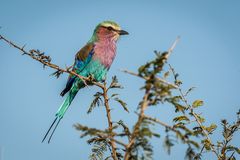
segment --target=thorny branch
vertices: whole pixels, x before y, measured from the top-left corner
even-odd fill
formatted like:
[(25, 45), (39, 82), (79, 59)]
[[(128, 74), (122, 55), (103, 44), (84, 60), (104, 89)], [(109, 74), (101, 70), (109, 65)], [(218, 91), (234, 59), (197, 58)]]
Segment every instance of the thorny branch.
[(106, 84), (104, 81), (104, 88), (102, 88), (103, 92), (104, 101), (104, 105), (106, 110), (107, 115), (108, 123), (109, 134), (110, 144), (112, 148), (112, 153), (111, 153), (114, 160), (118, 160), (116, 150), (116, 146), (115, 142), (116, 142), (114, 139), (114, 135), (112, 133), (113, 127), (112, 122), (111, 115), (110, 111), (111, 113), (110, 107), (108, 102), (109, 100), (107, 93), (107, 89), (108, 90), (106, 86)]
[[(190, 110), (191, 115), (192, 114), (200, 128), (201, 128), (203, 134), (206, 138), (209, 143), (210, 143), (210, 147), (214, 154), (219, 158), (219, 156), (216, 149), (215, 148), (213, 143), (212, 142), (212, 141), (207, 132), (204, 128), (203, 124), (202, 123), (199, 119), (195, 112), (194, 112), (193, 108), (188, 102), (185, 96), (185, 95), (180, 87), (178, 87), (178, 90), (180, 94), (183, 101)], [(171, 65), (169, 64), (170, 69), (172, 72), (174, 76), (175, 78), (176, 76), (176, 75), (175, 71)], [(175, 80), (177, 80), (176, 78)]]
[(140, 113), (138, 117), (138, 119), (134, 127), (132, 134), (131, 134), (129, 142), (126, 147), (126, 151), (124, 156), (124, 160), (129, 160), (130, 158), (130, 154), (132, 147), (135, 142), (136, 138), (137, 135), (138, 137), (138, 131), (139, 133), (140, 126), (144, 118), (144, 112), (147, 107), (148, 107), (148, 106), (149, 101), (148, 103), (149, 90), (147, 90), (143, 98), (143, 99), (140, 109)]
[[(144, 96), (142, 101), (140, 104), (140, 112), (138, 115), (138, 119), (133, 129), (133, 131), (130, 137), (129, 143), (127, 144), (126, 151), (124, 156), (124, 160), (129, 160), (133, 144), (134, 144), (138, 135), (139, 130), (141, 125), (143, 121), (147, 116), (145, 116), (145, 111), (147, 108), (150, 102), (149, 100), (150, 88), (146, 88)], [(165, 56), (165, 62), (166, 62), (169, 56), (169, 54), (171, 54), (176, 45), (179, 40), (179, 37), (177, 37), (177, 38), (173, 44), (168, 51), (168, 52)], [(139, 77), (145, 79), (146, 81), (150, 80), (150, 77), (143, 77), (138, 74), (135, 73), (130, 71), (124, 70), (123, 72)], [(177, 86), (166, 81), (160, 78), (158, 78), (156, 79), (163, 83), (172, 86), (173, 88), (177, 88)], [(171, 126), (170, 128), (172, 128)]]

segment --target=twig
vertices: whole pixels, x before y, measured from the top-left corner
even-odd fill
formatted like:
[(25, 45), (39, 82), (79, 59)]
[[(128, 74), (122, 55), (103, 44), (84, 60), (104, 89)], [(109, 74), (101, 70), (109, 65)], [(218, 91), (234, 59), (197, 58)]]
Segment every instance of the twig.
[[(141, 76), (138, 74), (131, 71), (125, 70), (121, 70), (122, 72), (135, 76), (142, 78), (147, 81), (148, 79), (149, 81), (150, 77), (147, 77)], [(178, 86), (174, 84), (170, 83), (165, 80), (161, 78), (157, 77), (156, 79), (161, 82), (172, 87), (176, 89), (178, 89)]]
[[(179, 87), (178, 86), (178, 90), (183, 101), (190, 110), (191, 115), (192, 114), (196, 121), (198, 125), (201, 129), (203, 134), (207, 139), (210, 144), (210, 147), (214, 154), (219, 158), (219, 156), (210, 138), (208, 134), (204, 128), (202, 123), (199, 119), (195, 112), (193, 111), (193, 107), (189, 104), (181, 88)], [(174, 70), (170, 64), (169, 65), (170, 69), (175, 78), (175, 80), (177, 80), (176, 78), (176, 74)]]
[(132, 133), (130, 137), (131, 137), (128, 144), (127, 143), (126, 151), (124, 156), (124, 160), (129, 160), (130, 156), (130, 154), (132, 147), (134, 144), (136, 140), (136, 138), (138, 135), (139, 130), (140, 126), (143, 121), (145, 116), (144, 113), (145, 109), (148, 107), (149, 101), (148, 103), (149, 90), (146, 90), (145, 95), (144, 95), (140, 109), (140, 113), (139, 114), (138, 119), (135, 125)]
[[(146, 117), (144, 113), (148, 106), (150, 102), (149, 101), (150, 88), (146, 88), (145, 93), (143, 99), (141, 103), (140, 109), (140, 113), (138, 115), (138, 119), (133, 129), (133, 131), (130, 137), (131, 137), (128, 144), (127, 143), (126, 151), (124, 156), (124, 160), (129, 160), (131, 151), (134, 144), (138, 135), (139, 129), (141, 124)], [(168, 51), (168, 53), (165, 58), (167, 60), (169, 56), (172, 52), (176, 45), (179, 40), (179, 37), (178, 37)], [(150, 78), (151, 77), (146, 77), (140, 76), (140, 75), (130, 71), (124, 70), (123, 71), (123, 72), (145, 79), (147, 82)], [(163, 83), (173, 87), (174, 88), (178, 88), (178, 86), (170, 83), (160, 78), (158, 78), (156, 79)], [(158, 122), (166, 126), (168, 125), (162, 123)], [(173, 128), (169, 126), (168, 126), (168, 127)]]
[(168, 59), (168, 58), (171, 54), (175, 48), (180, 39), (180, 36), (178, 36), (172, 45), (168, 50), (168, 55), (167, 53), (166, 59)]
[(111, 153), (112, 157), (114, 160), (118, 160), (116, 150), (116, 146), (113, 133), (112, 132), (113, 128), (111, 116), (110, 111), (111, 113), (110, 107), (108, 102), (109, 100), (107, 93), (106, 81), (105, 83), (104, 81), (104, 85), (102, 89), (103, 90), (104, 104), (106, 111), (107, 115), (108, 123), (109, 134), (110, 144), (112, 148), (112, 152)]
[(160, 124), (160, 125), (165, 127), (175, 132), (178, 132), (176, 129), (169, 125), (163, 122), (156, 118), (151, 117), (146, 115), (144, 115), (144, 118), (152, 121), (158, 124)]

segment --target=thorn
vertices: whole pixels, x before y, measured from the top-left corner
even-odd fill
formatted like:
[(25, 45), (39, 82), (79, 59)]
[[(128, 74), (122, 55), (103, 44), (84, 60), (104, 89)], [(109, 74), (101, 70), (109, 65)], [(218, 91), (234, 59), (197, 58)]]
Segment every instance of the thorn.
[(25, 43), (21, 49), (24, 50), (24, 49), (26, 45)]
[(65, 67), (67, 71), (71, 71), (69, 70), (73, 68), (73, 65), (72, 65), (68, 67), (65, 63)]

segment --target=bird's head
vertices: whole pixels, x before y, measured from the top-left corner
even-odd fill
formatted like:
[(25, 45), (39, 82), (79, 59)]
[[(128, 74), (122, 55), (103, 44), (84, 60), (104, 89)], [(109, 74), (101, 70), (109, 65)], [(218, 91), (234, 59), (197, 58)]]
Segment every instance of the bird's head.
[(121, 35), (128, 35), (129, 33), (121, 29), (121, 27), (116, 23), (112, 21), (104, 21), (102, 22), (96, 26), (96, 27), (94, 31), (93, 37), (92, 38), (96, 39), (94, 40), (99, 40), (103, 39), (108, 40), (112, 40), (117, 41)]

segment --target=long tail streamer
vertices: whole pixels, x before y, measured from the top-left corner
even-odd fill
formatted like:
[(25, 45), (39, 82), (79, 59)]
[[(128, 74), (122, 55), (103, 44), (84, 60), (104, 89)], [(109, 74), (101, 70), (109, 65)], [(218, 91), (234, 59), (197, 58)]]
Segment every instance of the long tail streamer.
[[(50, 127), (46, 133), (42, 141), (43, 143), (49, 134), (51, 130), (52, 130), (52, 131), (49, 137), (48, 142), (49, 144), (50, 142), (52, 137), (56, 129), (59, 124), (65, 113), (69, 107), (71, 103), (76, 95), (78, 91), (79, 90), (71, 90), (66, 98), (58, 110), (55, 116), (56, 116)], [(53, 131), (52, 129), (53, 127)]]

